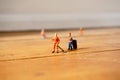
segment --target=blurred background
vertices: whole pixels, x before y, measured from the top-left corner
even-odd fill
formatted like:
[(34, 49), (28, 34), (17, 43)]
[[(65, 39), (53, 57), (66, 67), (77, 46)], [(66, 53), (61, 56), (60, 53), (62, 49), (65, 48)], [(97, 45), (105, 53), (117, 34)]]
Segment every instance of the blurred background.
[(120, 25), (120, 0), (0, 0), (0, 31), (16, 31), (35, 30), (40, 30), (41, 28), (50, 29), (64, 29), (86, 27), (86, 28), (91, 27), (119, 27)]

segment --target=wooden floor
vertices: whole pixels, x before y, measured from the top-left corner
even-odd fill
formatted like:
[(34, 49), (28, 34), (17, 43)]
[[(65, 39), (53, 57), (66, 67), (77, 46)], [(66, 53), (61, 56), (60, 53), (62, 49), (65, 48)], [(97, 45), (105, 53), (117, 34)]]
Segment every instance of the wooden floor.
[[(28, 32), (10, 33), (1, 33), (0, 36), (0, 80), (120, 80), (120, 28), (108, 28), (106, 29), (94, 29), (84, 30), (84, 33), (81, 37), (79, 34), (79, 30), (56, 31), (61, 40), (60, 45), (65, 51), (66, 52), (61, 52), (52, 54), (51, 52), (53, 44), (52, 43), (52, 38), (54, 35), (55, 31), (51, 32), (46, 32), (47, 39), (42, 39), (40, 35), (40, 32), (32, 32), (26, 33)], [(71, 51), (67, 51), (67, 40), (68, 32), (72, 33), (73, 38), (77, 40), (78, 48), (77, 50)]]

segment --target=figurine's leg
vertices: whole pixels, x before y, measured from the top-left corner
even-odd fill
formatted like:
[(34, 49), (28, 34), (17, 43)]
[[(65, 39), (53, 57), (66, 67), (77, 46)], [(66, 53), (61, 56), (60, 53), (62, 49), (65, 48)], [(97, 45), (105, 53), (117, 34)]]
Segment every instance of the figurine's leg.
[(70, 50), (71, 44), (70, 46), (70, 42), (68, 42), (68, 50)]
[(56, 52), (55, 51), (56, 44), (54, 44), (53, 47), (52, 53)]
[(70, 41), (70, 50), (72, 50), (72, 43)]
[(57, 51), (55, 52), (59, 53), (58, 48), (58, 44), (56, 44), (56, 49)]

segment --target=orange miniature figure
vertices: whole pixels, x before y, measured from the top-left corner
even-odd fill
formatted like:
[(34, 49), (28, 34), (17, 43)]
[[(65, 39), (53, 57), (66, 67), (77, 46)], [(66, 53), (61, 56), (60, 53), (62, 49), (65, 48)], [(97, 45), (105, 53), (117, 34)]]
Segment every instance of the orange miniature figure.
[(53, 50), (52, 53), (56, 52), (55, 51), (55, 49), (57, 53), (59, 53), (58, 50), (58, 45), (60, 42), (60, 40), (58, 36), (57, 37), (57, 33), (55, 33), (54, 38), (52, 40), (54, 44), (53, 46)]
[(83, 30), (84, 29), (80, 28), (80, 35), (83, 35)]

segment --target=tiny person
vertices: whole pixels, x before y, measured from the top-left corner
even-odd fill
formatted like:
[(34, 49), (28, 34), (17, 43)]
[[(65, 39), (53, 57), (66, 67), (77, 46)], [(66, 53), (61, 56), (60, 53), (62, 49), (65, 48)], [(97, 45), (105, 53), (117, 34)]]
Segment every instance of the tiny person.
[(57, 33), (56, 32), (52, 40), (53, 42), (53, 48), (52, 52), (53, 54), (56, 50), (57, 53), (59, 53), (58, 50), (58, 45), (60, 42), (60, 40), (58, 36), (57, 37)]
[(72, 50), (72, 44), (73, 38), (71, 37), (71, 33), (69, 33), (68, 36), (68, 50)]

